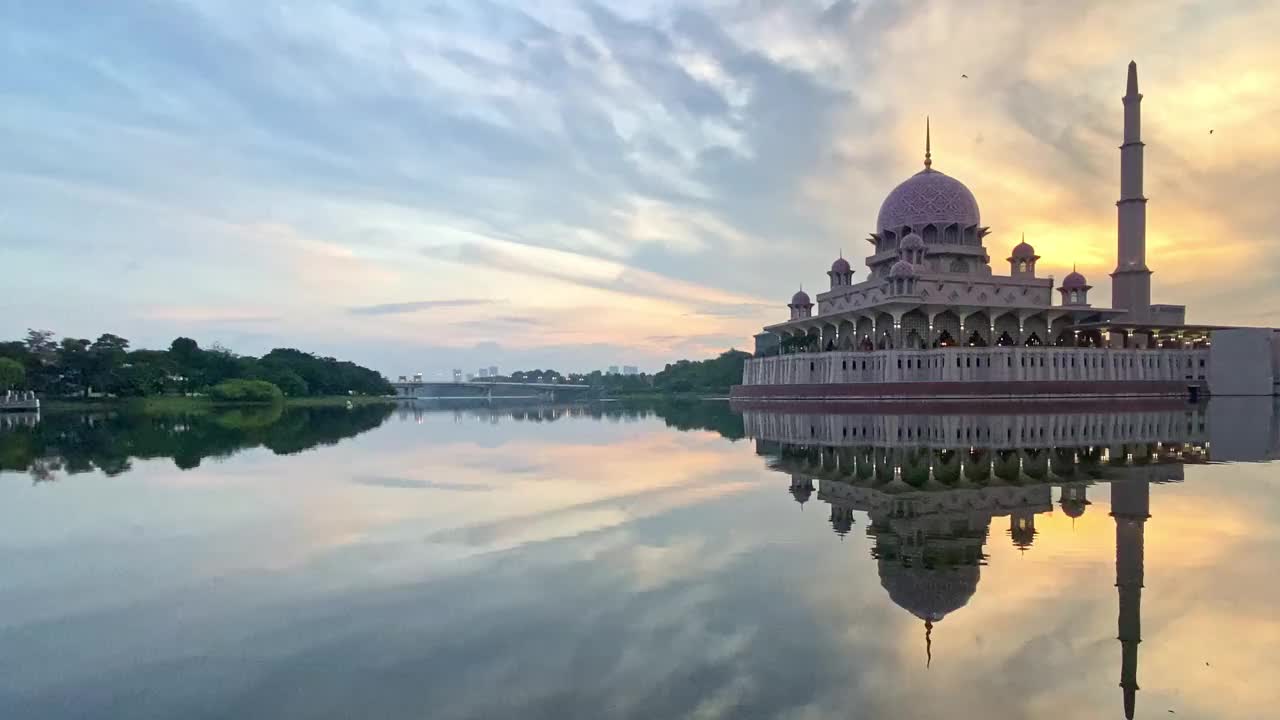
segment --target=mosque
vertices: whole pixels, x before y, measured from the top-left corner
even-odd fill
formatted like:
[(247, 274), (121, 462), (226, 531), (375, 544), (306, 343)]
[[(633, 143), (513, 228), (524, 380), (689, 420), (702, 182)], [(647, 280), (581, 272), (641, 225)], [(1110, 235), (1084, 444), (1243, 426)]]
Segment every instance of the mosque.
[(1094, 306), (1089, 296), (1095, 285), (1074, 269), (1058, 283), (1037, 273), (1038, 253), (1024, 238), (1007, 254), (1008, 276), (994, 273), (977, 199), (962, 182), (934, 168), (927, 120), (923, 168), (893, 189), (883, 201), (870, 242), (866, 279), (856, 283), (852, 266), (842, 255), (830, 266), (828, 290), (817, 294), (817, 306), (802, 288), (788, 302), (789, 318), (755, 335), (755, 357), (746, 362), (742, 382), (731, 394), (740, 398), (878, 397), (925, 394), (937, 397), (987, 395), (1185, 395), (1191, 385), (1210, 393), (1272, 395), (1280, 386), (1280, 334), (1270, 329), (1239, 329), (1185, 324), (1185, 306), (1152, 303), (1152, 273), (1146, 258), (1146, 198), (1143, 193), (1143, 143), (1136, 62), (1128, 65), (1117, 211), (1117, 262), (1111, 278), (1113, 308)]

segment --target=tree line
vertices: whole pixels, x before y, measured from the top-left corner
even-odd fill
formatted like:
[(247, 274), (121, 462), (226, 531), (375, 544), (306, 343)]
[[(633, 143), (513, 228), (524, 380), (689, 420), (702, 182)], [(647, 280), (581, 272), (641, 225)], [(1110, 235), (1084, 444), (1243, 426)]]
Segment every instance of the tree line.
[(168, 394), (195, 394), (272, 389), (269, 394), (293, 397), (354, 394), (367, 395), (390, 395), (394, 390), (379, 373), (351, 362), (323, 357), (290, 348), (277, 348), (260, 357), (239, 355), (219, 345), (202, 349), (194, 339), (177, 337), (166, 350), (131, 349), (128, 339), (105, 332), (95, 340), (67, 337), (57, 340), (50, 330), (29, 330), (25, 338), (0, 343), (0, 389), (28, 389), (49, 397), (85, 397), (93, 395), (140, 397)]
[(497, 379), (518, 382), (554, 382), (590, 385), (593, 395), (624, 397), (629, 395), (662, 394), (727, 394), (731, 386), (741, 383), (744, 362), (751, 357), (750, 353), (731, 349), (716, 357), (699, 361), (683, 360), (665, 365), (663, 370), (653, 374), (642, 373), (634, 375), (609, 374), (600, 372), (562, 374), (554, 369), (518, 371)]
[(172, 458), (179, 470), (197, 468), (205, 458), (224, 458), (249, 448), (264, 447), (279, 455), (299, 453), (320, 445), (330, 445), (380, 426), (393, 411), (393, 405), (361, 405), (348, 409), (339, 407), (319, 408), (264, 405), (199, 414), (153, 415), (126, 411), (85, 415), (73, 413), (51, 413), (29, 427), (19, 427), (0, 434), (0, 471), (27, 471), (36, 482), (97, 470), (109, 476), (129, 472), (135, 459)]

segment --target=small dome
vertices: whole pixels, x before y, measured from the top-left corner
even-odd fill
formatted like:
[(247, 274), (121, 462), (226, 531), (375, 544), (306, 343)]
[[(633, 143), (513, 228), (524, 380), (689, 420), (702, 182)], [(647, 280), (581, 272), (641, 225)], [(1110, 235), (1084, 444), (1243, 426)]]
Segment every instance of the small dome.
[(904, 261), (898, 261), (892, 267), (889, 274), (889, 278), (908, 278), (915, 277), (917, 273), (915, 266), (908, 262)]
[(917, 250), (924, 249), (925, 245), (924, 241), (918, 234), (910, 233), (903, 238), (900, 244), (900, 249), (905, 250)]
[(793, 296), (790, 304), (795, 305), (808, 305), (812, 304), (809, 296), (802, 290), (796, 292)]
[(1067, 499), (1065, 498), (1061, 500), (1061, 507), (1064, 513), (1068, 517), (1073, 519), (1081, 517), (1085, 513), (1086, 501), (1075, 499)]
[(1073, 289), (1081, 289), (1087, 287), (1087, 281), (1085, 276), (1074, 270), (1063, 279), (1062, 288)]
[(941, 226), (956, 223), (962, 227), (975, 226), (980, 223), (980, 214), (976, 200), (970, 190), (961, 182), (938, 171), (927, 169), (913, 175), (893, 189), (885, 199), (880, 209), (877, 221), (877, 231), (897, 230), (905, 226), (911, 227), (931, 223)]
[(848, 261), (842, 257), (840, 257), (831, 265), (831, 272), (838, 274), (851, 272), (851, 267)]
[(1013, 248), (1012, 254), (1012, 258), (1017, 259), (1030, 259), (1035, 257), (1035, 252), (1034, 247), (1024, 241)]

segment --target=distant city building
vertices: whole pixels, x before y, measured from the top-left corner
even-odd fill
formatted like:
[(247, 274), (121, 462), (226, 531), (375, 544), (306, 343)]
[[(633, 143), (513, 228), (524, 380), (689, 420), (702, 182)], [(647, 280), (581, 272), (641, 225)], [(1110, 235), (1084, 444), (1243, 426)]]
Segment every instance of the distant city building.
[(465, 376), (465, 381), (470, 382), (474, 380), (475, 379), (474, 374), (468, 372)]
[(488, 377), (488, 368), (479, 368), (476, 375), (480, 378), (484, 378)]
[(416, 382), (422, 382), (423, 378), (422, 373), (415, 373), (413, 376), (413, 381)]
[(637, 366), (632, 366), (628, 365), (622, 367), (622, 374), (628, 376), (633, 376), (639, 374), (639, 370)]
[(606, 374), (611, 375), (619, 375), (619, 366), (615, 365), (612, 365), (607, 368)]
[(490, 365), (488, 371), (489, 377), (499, 377), (499, 368), (495, 365)]
[(453, 369), (452, 374), (453, 378), (453, 382), (463, 382), (463, 374), (462, 370), (458, 369)]

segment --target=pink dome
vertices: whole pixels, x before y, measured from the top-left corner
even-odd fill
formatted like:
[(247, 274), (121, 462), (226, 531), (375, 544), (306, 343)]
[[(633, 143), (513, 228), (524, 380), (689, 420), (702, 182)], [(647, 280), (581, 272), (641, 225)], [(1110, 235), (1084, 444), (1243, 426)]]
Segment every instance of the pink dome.
[(897, 261), (892, 267), (889, 274), (889, 278), (909, 278), (917, 276), (915, 266), (908, 262), (904, 261)]
[(925, 244), (920, 235), (914, 233), (910, 233), (903, 238), (900, 244), (900, 249), (907, 250), (917, 250), (925, 248)]
[(831, 272), (837, 274), (852, 272), (849, 262), (842, 257), (840, 257), (831, 265)]
[(1023, 241), (1013, 248), (1011, 255), (1013, 259), (1030, 259), (1035, 257), (1035, 250), (1031, 245)]
[(1083, 275), (1074, 270), (1063, 279), (1062, 288), (1073, 289), (1082, 289), (1087, 287), (1087, 280)]
[(794, 294), (791, 300), (791, 305), (810, 305), (812, 304), (809, 296), (802, 290), (801, 290)]
[(929, 223), (941, 226), (956, 223), (962, 227), (975, 226), (980, 223), (980, 214), (976, 200), (970, 190), (961, 182), (943, 173), (930, 169), (926, 169), (912, 176), (893, 189), (882, 203), (877, 220), (877, 231), (890, 230), (896, 231), (905, 226), (912, 227)]

